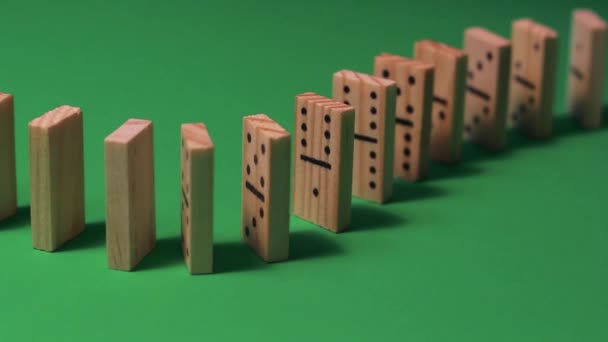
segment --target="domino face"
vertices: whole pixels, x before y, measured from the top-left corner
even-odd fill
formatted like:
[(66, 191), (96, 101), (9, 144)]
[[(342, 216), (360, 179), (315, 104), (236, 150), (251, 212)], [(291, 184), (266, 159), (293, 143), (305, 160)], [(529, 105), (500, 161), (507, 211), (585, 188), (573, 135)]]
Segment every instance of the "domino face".
[(268, 262), (274, 262), (288, 259), (289, 243), (289, 213), (290, 169), (290, 134), (278, 124), (264, 114), (246, 116), (243, 120), (243, 163), (242, 186), (242, 238), (262, 259)]
[(0, 221), (16, 214), (17, 204), (16, 180), (15, 157), (14, 104), (13, 95), (0, 93)]
[(582, 127), (591, 129), (600, 127), (602, 123), (602, 100), (604, 88), (604, 74), (606, 59), (606, 41), (608, 37), (606, 22), (590, 10), (575, 10), (572, 17), (572, 30), (570, 48), (570, 67), (568, 79), (568, 93), (567, 98), (569, 111)]
[(374, 74), (379, 77), (393, 79), (397, 83), (395, 121), (394, 175), (412, 181), (418, 181), (428, 177), (430, 157), (430, 141), (434, 72), (434, 67), (430, 64), (425, 63), (399, 56), (388, 54), (381, 54), (375, 58), (374, 67)]
[(46, 251), (55, 251), (64, 243), (82, 232), (84, 228), (84, 179), (82, 111), (78, 108), (67, 106), (61, 106), (33, 120), (29, 124), (30, 182), (31, 190), (31, 219), (33, 248)]
[(353, 163), (353, 145), (355, 114), (354, 107), (338, 102), (310, 92), (296, 96), (295, 111), (295, 145), (294, 168), (293, 207), (294, 214), (332, 231), (339, 232), (348, 228), (351, 220), (351, 206)]
[(111, 269), (130, 271), (155, 247), (156, 239), (154, 178), (153, 143), (153, 126), (150, 120), (130, 119), (104, 139), (105, 151), (106, 211), (106, 240), (108, 264)]
[(511, 45), (509, 41), (482, 28), (475, 27), (466, 30), (464, 36), (464, 48), (468, 58), (467, 89), (465, 103), (465, 137), (489, 150), (500, 150), (505, 147), (506, 139), (506, 127), (509, 81), (511, 58)]
[(348, 70), (342, 70), (333, 75), (333, 99), (355, 107), (354, 151), (353, 161), (352, 194), (363, 199), (383, 203), (390, 199), (393, 189), (393, 171), (395, 120), (396, 85), (394, 81), (368, 75)]
[(510, 123), (525, 135), (532, 138), (546, 138), (551, 136), (557, 61), (557, 34), (552, 30), (529, 19), (521, 19), (512, 23), (512, 60), (508, 110)]
[(415, 59), (435, 66), (435, 73), (433, 107), (433, 114), (431, 134), (431, 159), (441, 162), (450, 163), (459, 161), (461, 157), (464, 114), (464, 100), (466, 80), (467, 55), (462, 51), (444, 44), (428, 40), (415, 43)]
[(213, 269), (213, 172), (214, 146), (206, 127), (203, 123), (190, 123), (181, 125), (182, 146), (181, 161), (182, 168), (181, 177), (181, 187), (182, 199), (181, 203), (182, 217), (181, 221), (182, 233), (182, 248), (184, 257), (189, 270), (193, 274), (211, 273)]

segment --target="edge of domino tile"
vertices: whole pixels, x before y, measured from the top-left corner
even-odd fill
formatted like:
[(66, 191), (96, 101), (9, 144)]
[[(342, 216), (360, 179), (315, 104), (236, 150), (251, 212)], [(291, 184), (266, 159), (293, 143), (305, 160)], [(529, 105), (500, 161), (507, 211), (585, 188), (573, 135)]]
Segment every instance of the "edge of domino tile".
[(337, 76), (341, 76), (348, 79), (356, 79), (360, 81), (365, 81), (378, 84), (382, 86), (390, 86), (396, 83), (393, 80), (385, 79), (381, 77), (375, 76), (368, 74), (347, 69), (343, 69), (334, 73), (334, 77)]
[(272, 138), (276, 138), (287, 137), (291, 134), (277, 122), (272, 119), (271, 117), (266, 114), (261, 113), (257, 114), (248, 115), (243, 117), (243, 123), (249, 122), (254, 128), (260, 128), (265, 132), (269, 133)]
[(13, 95), (8, 93), (0, 92), (0, 103), (3, 102), (8, 99), (13, 97)]
[(415, 43), (415, 49), (420, 48), (424, 49), (425, 48), (430, 48), (441, 54), (453, 56), (459, 58), (465, 57), (466, 53), (462, 50), (458, 48), (452, 46), (438, 41), (427, 39), (423, 39), (425, 40), (420, 40)]
[(128, 143), (140, 134), (147, 129), (152, 127), (152, 121), (143, 119), (129, 119), (104, 139), (104, 142), (123, 143)]
[(492, 45), (497, 47), (501, 47), (510, 46), (511, 44), (510, 40), (506, 38), (484, 28), (479, 26), (475, 26), (465, 29), (465, 36), (471, 36), (484, 42)]
[(185, 123), (181, 125), (181, 132), (185, 142), (186, 147), (190, 149), (199, 150), (208, 150), (213, 149), (214, 145), (209, 133), (207, 126), (201, 122), (197, 122), (193, 123)]
[(552, 38), (556, 39), (558, 36), (557, 32), (551, 28), (545, 25), (530, 18), (523, 18), (514, 20), (512, 24), (515, 29), (515, 27), (519, 28), (532, 31), (544, 37)]
[(49, 129), (59, 124), (66, 119), (75, 116), (81, 116), (82, 114), (81, 108), (67, 105), (61, 105), (30, 121), (28, 126), (45, 129)]
[(574, 20), (583, 24), (593, 29), (602, 30), (608, 30), (608, 25), (604, 19), (597, 14), (597, 13), (590, 9), (584, 8), (578, 8), (573, 11), (573, 18)]

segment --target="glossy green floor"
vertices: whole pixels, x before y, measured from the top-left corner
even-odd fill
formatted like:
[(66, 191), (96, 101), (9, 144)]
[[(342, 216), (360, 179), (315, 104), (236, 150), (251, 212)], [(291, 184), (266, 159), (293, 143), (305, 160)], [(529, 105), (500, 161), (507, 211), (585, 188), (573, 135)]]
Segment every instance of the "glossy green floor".
[[(3, 2), (0, 24), (2, 39), (0, 90), (16, 94), (19, 216), (0, 223), (0, 340), (74, 340), (85, 341), (130, 340), (285, 340), (476, 341), (608, 341), (608, 128), (589, 133), (576, 129), (564, 116), (564, 94), (571, 9), (588, 6), (608, 18), (608, 1), (559, 2), (517, 1), (496, 4), (471, 0), (465, 8), (452, 1), (355, 1), (274, 3), (270, 0), (249, 3), (193, 1), (26, 1)], [(508, 37), (512, 19), (530, 16), (557, 29), (561, 39), (555, 139), (538, 144), (511, 133), (508, 151), (493, 156), (466, 144), (464, 163), (451, 167), (433, 166), (431, 181), (415, 185), (397, 182), (394, 200), (383, 207), (354, 200), (352, 232), (336, 235), (292, 217), (291, 261), (270, 265), (260, 262), (240, 240), (241, 116), (265, 112), (292, 131), (294, 95), (308, 90), (330, 95), (332, 73), (342, 67), (371, 73), (373, 56), (383, 51), (411, 55), (414, 42), (427, 37), (460, 46), (464, 28), (479, 24)], [(79, 106), (84, 110), (87, 230), (58, 253), (48, 254), (30, 248), (27, 121), (62, 103)], [(107, 270), (104, 242), (103, 138), (130, 117), (153, 119), (155, 130), (158, 247), (134, 273)], [(179, 251), (179, 124), (203, 120), (209, 127), (216, 146), (216, 275), (189, 277)]]

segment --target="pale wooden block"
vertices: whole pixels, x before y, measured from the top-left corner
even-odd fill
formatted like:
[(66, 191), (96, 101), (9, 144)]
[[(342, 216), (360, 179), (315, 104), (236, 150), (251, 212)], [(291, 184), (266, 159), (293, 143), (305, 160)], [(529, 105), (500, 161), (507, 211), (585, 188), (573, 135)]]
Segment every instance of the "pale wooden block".
[(465, 137), (489, 150), (496, 151), (502, 150), (506, 143), (506, 126), (509, 82), (511, 59), (511, 43), (506, 39), (479, 27), (474, 27), (466, 30), (464, 34), (464, 49), (468, 56), (467, 91), (465, 101)]
[(0, 93), (0, 220), (12, 216), (16, 213), (17, 205), (16, 178), (15, 158), (14, 101), (13, 96), (9, 94)]
[(394, 81), (381, 78), (348, 70), (337, 71), (333, 76), (333, 99), (351, 105), (355, 108), (354, 148), (353, 161), (352, 195), (379, 203), (384, 203), (390, 199), (393, 189), (393, 172), (395, 121), (396, 85)]
[(295, 113), (295, 142), (293, 193), (293, 214), (335, 232), (346, 230), (350, 226), (351, 219), (353, 152), (353, 146), (355, 111), (353, 107), (310, 92), (296, 96)]
[(432, 107), (433, 93), (434, 67), (430, 64), (399, 56), (384, 53), (376, 56), (374, 63), (374, 75), (394, 80), (397, 85), (395, 123), (394, 175), (412, 181), (420, 181), (428, 176), (430, 160), (430, 142)]
[(509, 93), (509, 122), (526, 136), (533, 138), (546, 138), (550, 136), (552, 131), (553, 111), (558, 54), (557, 47), (558, 37), (554, 30), (528, 19), (513, 21), (511, 41), (512, 45), (511, 70), (511, 77)]
[(203, 123), (190, 123), (181, 125), (182, 146), (181, 163), (182, 218), (181, 222), (182, 236), (182, 247), (185, 260), (191, 274), (198, 274), (211, 273), (213, 269), (213, 188), (214, 146), (206, 127)]
[(29, 146), (30, 168), (31, 206), (31, 221), (33, 244), (34, 248), (47, 251), (55, 251), (64, 243), (76, 236), (84, 230), (85, 215), (84, 210), (84, 175), (83, 152), (83, 130), (82, 113), (79, 107), (61, 106), (29, 122)]
[(104, 139), (105, 151), (106, 213), (106, 243), (108, 264), (111, 269), (130, 271), (155, 247), (156, 241), (154, 174), (153, 139), (153, 126), (150, 120), (130, 119)]
[(287, 260), (289, 251), (289, 214), (290, 170), (290, 134), (278, 124), (264, 114), (259, 114), (243, 117), (243, 163), (242, 186), (242, 238), (265, 262), (273, 262)]
[(463, 51), (435, 41), (425, 40), (415, 43), (415, 59), (435, 66), (434, 84), (433, 113), (431, 135), (431, 159), (441, 162), (452, 163), (461, 160), (464, 113), (464, 100), (466, 85), (467, 56)]
[(567, 99), (569, 111), (582, 127), (590, 129), (599, 128), (602, 124), (603, 101), (605, 65), (606, 63), (607, 23), (591, 10), (580, 9), (573, 12), (570, 48), (570, 70), (568, 81)]

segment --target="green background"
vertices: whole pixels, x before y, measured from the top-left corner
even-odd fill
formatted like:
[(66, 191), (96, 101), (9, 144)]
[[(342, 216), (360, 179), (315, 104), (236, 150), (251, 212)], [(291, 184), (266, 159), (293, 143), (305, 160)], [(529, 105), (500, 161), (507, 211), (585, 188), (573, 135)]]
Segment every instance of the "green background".
[[(590, 7), (608, 18), (608, 2), (466, 1), (359, 1), (238, 2), (228, 1), (21, 1), (4, 1), (0, 7), (2, 40), (0, 91), (15, 94), (19, 207), (19, 216), (0, 223), (0, 340), (201, 340), (235, 339), (280, 340), (539, 341), (608, 341), (608, 128), (586, 133), (572, 125), (563, 112), (571, 10), (577, 7)], [(353, 231), (336, 235), (292, 216), (291, 261), (266, 266), (240, 241), (241, 116), (265, 112), (292, 132), (294, 95), (308, 90), (331, 96), (331, 73), (343, 68), (371, 73), (373, 57), (382, 51), (411, 55), (415, 40), (430, 38), (461, 47), (463, 29), (477, 24), (509, 37), (511, 20), (529, 16), (556, 29), (560, 37), (559, 74), (556, 101), (556, 137), (544, 142), (533, 142), (510, 132), (508, 151), (492, 155), (466, 143), (463, 162), (455, 166), (432, 165), (432, 179), (416, 185), (396, 181), (394, 201), (382, 206), (353, 200)], [(62, 103), (82, 107), (84, 114), (87, 230), (56, 254), (32, 250), (29, 219), (27, 122)], [(134, 273), (108, 270), (106, 262), (104, 230), (105, 203), (103, 167), (103, 138), (132, 116), (154, 121), (157, 222), (158, 245)], [(216, 145), (215, 212), (215, 275), (189, 276), (179, 250), (180, 190), (179, 126), (183, 122), (205, 121)]]

